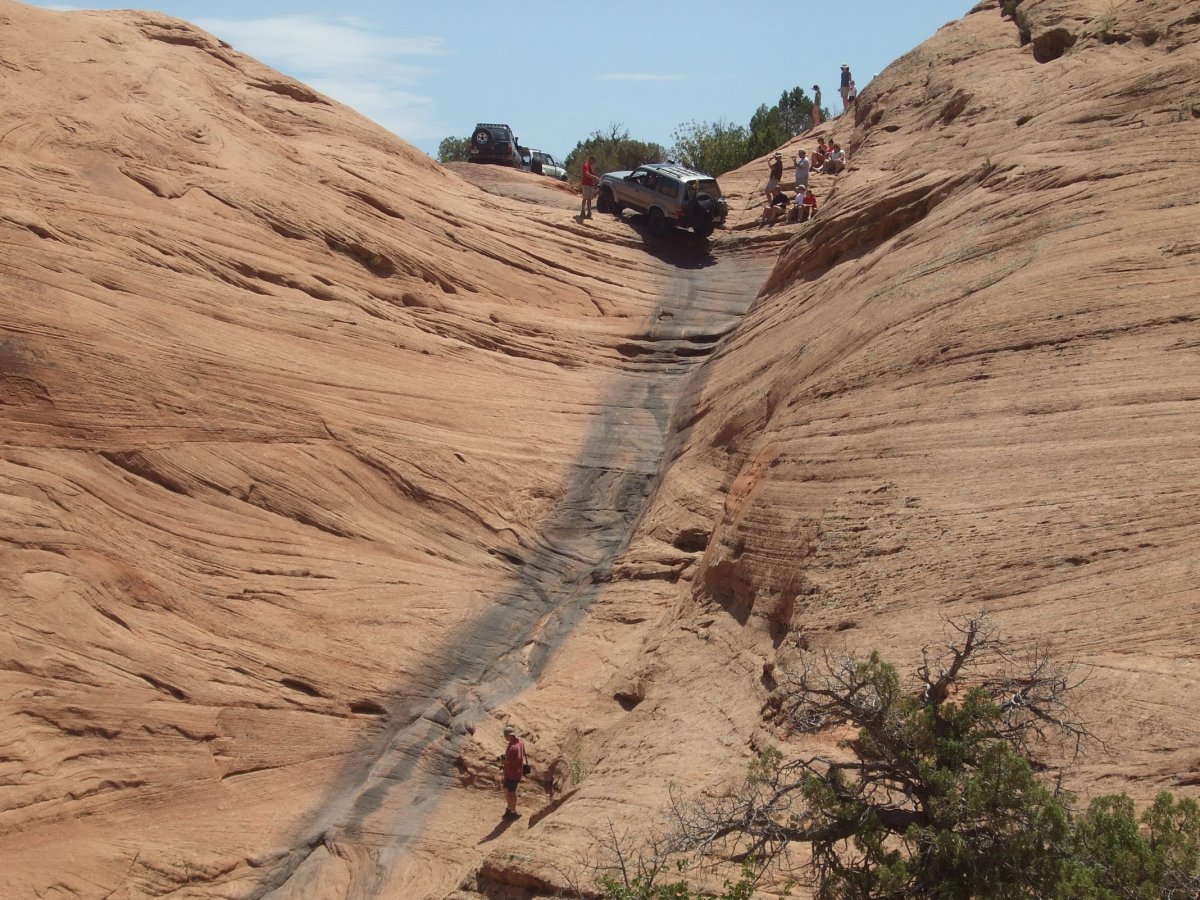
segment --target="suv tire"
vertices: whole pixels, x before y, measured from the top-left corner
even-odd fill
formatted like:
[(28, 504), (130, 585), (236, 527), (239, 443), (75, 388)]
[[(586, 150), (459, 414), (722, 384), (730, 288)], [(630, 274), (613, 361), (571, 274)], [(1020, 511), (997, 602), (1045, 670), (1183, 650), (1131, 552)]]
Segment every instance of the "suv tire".
[(687, 210), (688, 218), (693, 224), (693, 230), (695, 234), (703, 238), (709, 237), (715, 229), (713, 213), (716, 205), (714, 199), (706, 193), (700, 193), (689, 204)]
[(602, 213), (609, 213), (613, 212), (614, 206), (613, 199), (613, 195), (611, 191), (607, 189), (602, 189), (599, 193), (596, 203), (597, 210)]
[(657, 207), (652, 207), (647, 214), (647, 228), (650, 234), (655, 237), (664, 237), (670, 228), (663, 211)]

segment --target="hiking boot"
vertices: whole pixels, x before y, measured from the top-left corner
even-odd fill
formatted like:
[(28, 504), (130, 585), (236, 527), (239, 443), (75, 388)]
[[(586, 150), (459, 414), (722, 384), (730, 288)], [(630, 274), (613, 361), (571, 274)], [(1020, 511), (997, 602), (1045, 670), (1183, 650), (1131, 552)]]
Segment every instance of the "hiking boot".
[(506, 809), (502, 816), (502, 820), (514, 820), (520, 818), (520, 813), (516, 811)]

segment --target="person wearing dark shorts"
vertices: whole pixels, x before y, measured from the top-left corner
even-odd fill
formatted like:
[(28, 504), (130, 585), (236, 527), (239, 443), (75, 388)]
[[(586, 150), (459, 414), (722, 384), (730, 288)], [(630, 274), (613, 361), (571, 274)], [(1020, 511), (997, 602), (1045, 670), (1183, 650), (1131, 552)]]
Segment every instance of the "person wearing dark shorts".
[(516, 727), (509, 725), (503, 729), (507, 745), (503, 760), (503, 776), (502, 781), (506, 799), (506, 809), (501, 818), (508, 820), (519, 818), (520, 814), (517, 810), (517, 788), (527, 768), (527, 761), (524, 743), (520, 740)]
[(769, 177), (765, 187), (765, 194), (769, 203), (772, 198), (776, 189), (782, 180), (783, 166), (782, 154), (777, 151), (768, 159), (769, 171)]

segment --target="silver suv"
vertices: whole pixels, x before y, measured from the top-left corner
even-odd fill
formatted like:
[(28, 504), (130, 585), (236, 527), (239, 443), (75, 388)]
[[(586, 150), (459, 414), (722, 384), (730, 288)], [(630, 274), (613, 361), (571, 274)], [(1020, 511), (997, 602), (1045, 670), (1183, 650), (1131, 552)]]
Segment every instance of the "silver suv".
[(647, 216), (647, 227), (652, 235), (662, 236), (674, 227), (691, 228), (698, 236), (706, 238), (711, 235), (716, 225), (724, 222), (727, 215), (727, 206), (716, 180), (710, 176), (681, 165), (670, 163), (653, 163), (640, 166), (631, 172), (626, 171), (607, 173), (600, 178), (597, 210), (619, 215), (627, 208), (643, 213)]

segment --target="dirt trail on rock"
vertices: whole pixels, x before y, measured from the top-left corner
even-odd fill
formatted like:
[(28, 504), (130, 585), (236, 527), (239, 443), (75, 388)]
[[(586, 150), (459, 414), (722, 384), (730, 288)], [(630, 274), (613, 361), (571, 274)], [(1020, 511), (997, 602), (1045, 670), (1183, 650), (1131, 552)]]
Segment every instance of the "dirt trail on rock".
[[(727, 786), (765, 746), (804, 756), (837, 735), (792, 736), (771, 724), (775, 672), (799, 649), (882, 650), (902, 665), (919, 659), (947, 617), (988, 609), (1022, 647), (1043, 643), (1091, 668), (1079, 708), (1111, 747), (1066, 773), (1078, 794), (1196, 792), (1200, 666), (1196, 653), (1200, 401), (1197, 389), (1200, 19), (1186, 0), (1023, 0), (1018, 18), (984, 0), (864, 87), (854, 113), (820, 127), (851, 151), (845, 174), (814, 177), (821, 210), (807, 225), (751, 229), (763, 160), (720, 178), (736, 213), (709, 255), (689, 237), (649, 243), (636, 217), (576, 222), (570, 190), (523, 173), (442, 167), (361, 117), (180, 21), (148, 13), (54, 12), (0, 0), (0, 193), (15, 200), (0, 212), (0, 836), (0, 896), (496, 900), (558, 895), (572, 860), (598, 851), (598, 827), (654, 830), (673, 783), (690, 795)], [(502, 826), (497, 760), (505, 721), (520, 726), (536, 768), (519, 793), (525, 819)]]
[[(575, 222), (573, 194), (542, 178), (511, 172), (504, 190), (482, 191), (366, 120), (179, 21), (148, 13), (53, 12), (0, 0), (6, 102), (0, 109), (0, 190), (21, 201), (0, 214), (0, 418), (0, 716), (12, 725), (0, 739), (0, 896), (28, 896), (58, 890), (111, 898), (169, 895), (259, 896), (335, 847), (342, 855), (309, 883), (314, 896), (339, 896), (341, 884), (379, 884), (380, 846), (402, 848), (436, 803), (471, 723), (535, 678), (595, 596), (656, 478), (675, 395), (746, 305), (762, 274), (729, 273), (684, 235), (674, 244), (646, 246), (632, 222)], [(429, 883), (442, 885), (458, 859), (434, 867)]]
[[(671, 425), (693, 411), (679, 403), (700, 394), (704, 361), (734, 329), (770, 270), (771, 257), (745, 242), (728, 250), (681, 232), (650, 244), (645, 262), (664, 284), (658, 302), (620, 351), (631, 361), (630, 370), (612, 378), (587, 426), (587, 436), (556, 505), (528, 545), (513, 560), (513, 586), (472, 620), (461, 624), (419, 664), (419, 679), (395, 685), (388, 726), (360, 751), (349, 754), (349, 763), (316, 817), (294, 843), (295, 850), (261, 882), (271, 898), (305, 897), (340, 879), (326, 870), (348, 859), (353, 898), (437, 897), (452, 889), (478, 860), (471, 858), (432, 873), (420, 849), (423, 827), (459, 779), (462, 747), (486, 715), (536, 683), (550, 659), (610, 582), (612, 565), (626, 549), (641, 514), (652, 501), (665, 464)], [(482, 186), (512, 195), (509, 185), (491, 170), (465, 173)], [(544, 203), (545, 190), (524, 184), (521, 197)]]

